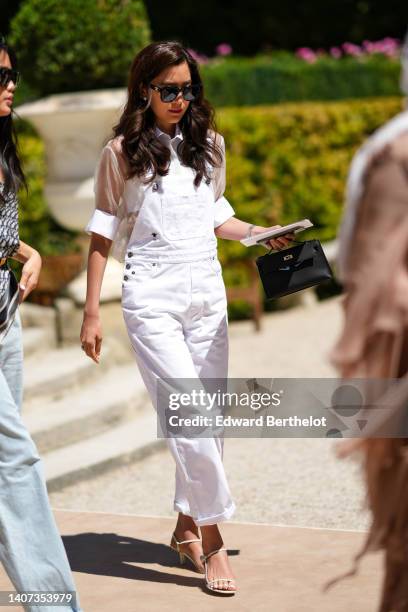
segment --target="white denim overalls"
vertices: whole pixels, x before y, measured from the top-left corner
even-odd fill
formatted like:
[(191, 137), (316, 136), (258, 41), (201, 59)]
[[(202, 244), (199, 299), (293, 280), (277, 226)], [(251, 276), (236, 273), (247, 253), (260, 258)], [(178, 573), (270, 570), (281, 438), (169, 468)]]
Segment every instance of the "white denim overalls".
[[(124, 318), (140, 371), (156, 410), (157, 378), (226, 378), (228, 371), (228, 327), (226, 294), (220, 263), (217, 257), (217, 240), (214, 233), (214, 193), (210, 183), (203, 179), (199, 187), (193, 185), (194, 173), (192, 169), (179, 165), (177, 171), (163, 177), (157, 177), (154, 183), (144, 188), (145, 194), (129, 241), (125, 258), (122, 288), (122, 303)], [(223, 439), (218, 437), (208, 438), (180, 438), (168, 437), (167, 442), (176, 462), (176, 486), (174, 509), (192, 517), (197, 525), (206, 525), (228, 520), (235, 510), (223, 465)]]

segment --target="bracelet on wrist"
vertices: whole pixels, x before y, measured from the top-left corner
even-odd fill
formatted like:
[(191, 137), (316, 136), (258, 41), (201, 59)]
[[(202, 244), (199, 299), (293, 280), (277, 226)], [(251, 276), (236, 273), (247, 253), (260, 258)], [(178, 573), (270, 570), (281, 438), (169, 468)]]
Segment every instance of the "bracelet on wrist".
[(247, 229), (247, 233), (245, 237), (246, 238), (247, 238), (251, 237), (253, 228), (255, 227), (255, 224), (250, 224)]

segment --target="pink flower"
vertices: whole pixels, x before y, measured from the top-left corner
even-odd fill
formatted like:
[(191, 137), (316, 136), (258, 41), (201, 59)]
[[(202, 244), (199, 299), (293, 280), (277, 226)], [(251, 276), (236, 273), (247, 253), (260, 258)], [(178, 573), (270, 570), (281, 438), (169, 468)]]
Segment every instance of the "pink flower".
[(365, 40), (362, 45), (366, 53), (370, 54), (377, 53), (385, 55), (389, 57), (397, 57), (399, 53), (400, 47), (400, 42), (396, 39), (389, 37), (387, 37), (382, 40), (373, 42)]
[[(384, 39), (377, 41), (364, 40), (360, 46), (350, 42), (346, 42), (339, 46), (334, 46), (330, 48), (329, 53), (335, 59), (340, 59), (343, 55), (347, 56), (358, 57), (374, 54), (381, 54), (390, 58), (398, 58), (401, 51), (401, 41), (395, 38), (389, 37), (385, 37)], [(306, 47), (297, 48), (296, 56), (305, 61), (313, 64), (317, 59), (326, 55), (326, 51), (320, 48), (316, 50)]]
[(316, 61), (317, 57), (315, 52), (311, 49), (306, 47), (303, 47), (296, 50), (296, 56), (305, 61), (309, 63), (313, 63)]
[(384, 54), (390, 57), (394, 57), (398, 56), (399, 52), (399, 40), (389, 37), (387, 37), (380, 41), (376, 44), (379, 44), (381, 49)]
[(348, 55), (354, 56), (358, 56), (362, 55), (363, 51), (362, 50), (359, 46), (349, 42), (345, 42), (342, 46), (344, 52)]
[(362, 47), (366, 52), (370, 54), (374, 52), (375, 52), (375, 50), (376, 44), (370, 41), (366, 40), (364, 40), (362, 44)]
[(193, 49), (189, 48), (187, 50), (189, 53), (198, 64), (204, 64), (208, 62), (208, 58), (206, 55), (198, 53), (198, 52)]
[(338, 47), (331, 47), (330, 50), (330, 54), (333, 58), (338, 59), (342, 56), (342, 52), (340, 48)]
[(222, 43), (218, 45), (215, 50), (218, 55), (225, 56), (230, 55), (232, 52), (232, 48), (229, 44), (225, 43)]

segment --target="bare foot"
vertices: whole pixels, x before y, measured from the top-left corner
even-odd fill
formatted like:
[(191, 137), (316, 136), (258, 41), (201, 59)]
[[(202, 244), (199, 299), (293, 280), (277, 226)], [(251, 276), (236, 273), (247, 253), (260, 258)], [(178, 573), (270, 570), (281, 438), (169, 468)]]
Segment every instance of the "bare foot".
[(235, 582), (235, 576), (232, 571), (229, 562), (228, 556), (226, 550), (222, 550), (209, 558), (207, 561), (207, 573), (208, 581), (215, 580), (210, 584), (213, 588), (221, 590), (227, 590), (233, 592), (237, 590)]
[[(232, 571), (229, 561), (228, 555), (226, 550), (222, 550), (208, 557), (207, 563), (207, 573), (208, 581), (215, 580), (210, 584), (214, 588), (233, 592), (237, 591), (235, 580), (235, 576)], [(203, 549), (204, 555), (223, 547), (223, 541), (218, 529), (217, 525), (201, 526)]]
[[(176, 540), (180, 542), (187, 540), (200, 538), (200, 533), (199, 529), (195, 524), (192, 518), (179, 512), (178, 521), (174, 533)], [(179, 551), (188, 555), (192, 559), (197, 571), (201, 573), (205, 572), (204, 566), (200, 558), (203, 552), (201, 541), (196, 542), (186, 543), (178, 545)], [(172, 540), (172, 547), (176, 548), (176, 544), (173, 537)]]

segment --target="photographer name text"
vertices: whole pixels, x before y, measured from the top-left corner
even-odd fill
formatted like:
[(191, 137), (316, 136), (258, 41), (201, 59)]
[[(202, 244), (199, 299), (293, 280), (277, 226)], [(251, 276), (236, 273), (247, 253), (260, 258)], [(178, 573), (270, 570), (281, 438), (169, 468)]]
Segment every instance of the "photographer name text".
[(294, 415), (288, 417), (280, 418), (273, 415), (260, 415), (256, 417), (238, 417), (219, 415), (213, 417), (209, 416), (199, 415), (192, 417), (181, 417), (176, 414), (172, 414), (168, 419), (168, 424), (172, 427), (246, 427), (320, 427), (327, 427), (326, 417), (315, 417), (311, 415), (302, 418)]

